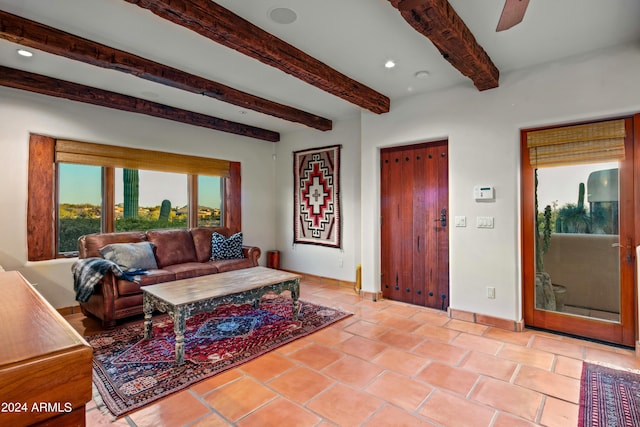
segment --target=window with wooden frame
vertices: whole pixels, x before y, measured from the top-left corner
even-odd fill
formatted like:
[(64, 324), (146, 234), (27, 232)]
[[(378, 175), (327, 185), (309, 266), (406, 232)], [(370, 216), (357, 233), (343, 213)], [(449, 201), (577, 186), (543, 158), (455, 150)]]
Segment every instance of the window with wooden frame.
[(191, 228), (199, 226), (224, 226), (235, 232), (241, 230), (240, 191), (240, 163), (223, 160), (139, 149), (58, 139), (32, 133), (29, 145), (29, 168), (27, 222), (28, 260), (35, 261), (75, 255), (77, 250), (77, 237), (88, 233), (141, 230), (156, 228)]

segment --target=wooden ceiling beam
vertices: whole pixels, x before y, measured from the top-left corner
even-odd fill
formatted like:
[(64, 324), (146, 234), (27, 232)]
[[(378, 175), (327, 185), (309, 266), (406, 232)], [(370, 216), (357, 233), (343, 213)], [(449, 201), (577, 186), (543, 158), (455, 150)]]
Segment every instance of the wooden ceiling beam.
[(146, 59), (124, 51), (112, 48), (6, 12), (0, 10), (0, 38), (39, 50), (107, 69), (121, 71), (147, 80), (190, 92), (207, 96), (217, 100), (289, 121), (302, 124), (323, 131), (332, 130), (332, 121), (316, 115), (243, 92), (222, 84)]
[(278, 69), (325, 91), (370, 111), (379, 114), (388, 112), (390, 107), (389, 98), (339, 72), (320, 61), (242, 18), (211, 0), (124, 0), (148, 10), (165, 19), (189, 29), (214, 41)]
[(472, 80), (477, 89), (481, 91), (498, 87), (499, 83), (499, 71), (483, 48), (479, 45), (471, 32), (464, 22), (457, 14), (447, 0), (389, 0), (392, 5), (398, 9), (405, 20), (416, 30), (430, 39), (445, 59), (449, 62), (464, 75)]
[(42, 75), (6, 67), (0, 65), (0, 86), (4, 86), (85, 103), (129, 112), (142, 114), (224, 132), (276, 143), (280, 138), (279, 133), (198, 113), (153, 102), (125, 95)]

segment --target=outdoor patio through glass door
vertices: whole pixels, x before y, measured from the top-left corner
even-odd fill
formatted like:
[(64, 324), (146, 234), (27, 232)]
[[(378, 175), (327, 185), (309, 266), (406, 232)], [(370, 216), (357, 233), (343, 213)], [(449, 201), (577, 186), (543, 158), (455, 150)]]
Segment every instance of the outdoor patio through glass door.
[(632, 119), (621, 120), (523, 132), (523, 275), (525, 295), (525, 321), (527, 325), (630, 346), (634, 344), (635, 331), (634, 312), (634, 251), (633, 134)]

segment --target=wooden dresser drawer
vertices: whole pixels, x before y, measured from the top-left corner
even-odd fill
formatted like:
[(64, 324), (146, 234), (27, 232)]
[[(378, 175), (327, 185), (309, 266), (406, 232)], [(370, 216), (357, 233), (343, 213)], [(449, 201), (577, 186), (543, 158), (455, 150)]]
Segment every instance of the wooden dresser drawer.
[(0, 425), (23, 426), (30, 425), (85, 426), (85, 404), (92, 399), (92, 348), (64, 319), (17, 271), (0, 272), (0, 347)]

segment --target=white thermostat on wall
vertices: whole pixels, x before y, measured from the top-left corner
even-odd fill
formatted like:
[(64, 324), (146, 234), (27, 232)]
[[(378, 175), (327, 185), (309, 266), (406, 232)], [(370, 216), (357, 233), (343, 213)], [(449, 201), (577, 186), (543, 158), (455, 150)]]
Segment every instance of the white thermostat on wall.
[(483, 200), (493, 200), (495, 197), (494, 190), (493, 186), (482, 185), (478, 185), (474, 187), (474, 197), (476, 201)]

